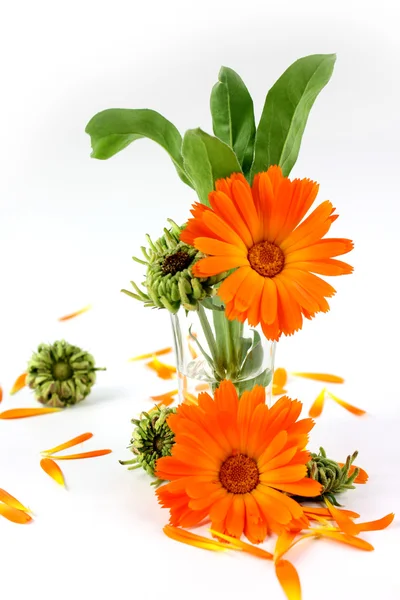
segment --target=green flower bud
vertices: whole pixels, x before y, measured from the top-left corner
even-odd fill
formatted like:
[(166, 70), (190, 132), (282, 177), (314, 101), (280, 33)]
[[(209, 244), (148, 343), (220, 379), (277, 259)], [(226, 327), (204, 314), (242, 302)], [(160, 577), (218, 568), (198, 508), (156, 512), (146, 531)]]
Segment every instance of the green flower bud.
[(180, 241), (181, 227), (169, 219), (170, 229), (164, 229), (164, 235), (154, 243), (148, 235), (149, 248), (141, 247), (145, 260), (133, 258), (138, 262), (147, 266), (146, 278), (143, 284), (145, 291), (141, 290), (135, 283), (131, 282), (135, 293), (124, 289), (121, 291), (142, 302), (147, 306), (167, 309), (172, 313), (176, 313), (182, 305), (187, 310), (197, 310), (198, 302), (217, 293), (215, 286), (225, 278), (227, 273), (205, 278), (198, 278), (193, 275), (192, 270), (195, 263), (206, 256), (194, 248)]
[[(143, 468), (149, 475), (154, 476), (155, 474), (157, 459), (166, 456), (170, 456), (174, 440), (174, 435), (167, 423), (167, 417), (176, 412), (176, 408), (157, 407), (150, 413), (142, 412), (139, 419), (131, 419), (135, 427), (129, 447), (135, 456), (132, 460), (126, 461), (118, 461), (123, 465), (131, 465), (129, 469)], [(156, 485), (161, 480), (156, 480)]]
[(314, 500), (323, 500), (327, 497), (335, 506), (340, 506), (335, 498), (335, 494), (341, 493), (349, 489), (355, 489), (353, 483), (359, 473), (358, 467), (349, 476), (350, 467), (358, 455), (357, 451), (347, 457), (346, 462), (342, 468), (337, 462), (327, 458), (325, 450), (320, 448), (319, 454), (311, 453), (311, 459), (307, 464), (308, 476), (322, 484), (323, 490), (320, 496)]
[(43, 404), (54, 407), (65, 407), (83, 401), (88, 395), (96, 379), (96, 370), (94, 358), (87, 352), (62, 340), (51, 345), (40, 344), (28, 363), (27, 376), (27, 385), (34, 390), (36, 399)]

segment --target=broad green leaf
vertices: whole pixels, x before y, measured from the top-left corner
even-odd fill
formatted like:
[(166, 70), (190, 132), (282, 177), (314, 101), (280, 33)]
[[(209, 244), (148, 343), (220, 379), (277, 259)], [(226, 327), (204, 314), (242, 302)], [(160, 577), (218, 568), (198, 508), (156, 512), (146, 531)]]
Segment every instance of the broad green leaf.
[(255, 387), (253, 386), (259, 385), (263, 387), (267, 387), (270, 383), (272, 379), (272, 374), (271, 369), (267, 368), (260, 374), (254, 378), (239, 382), (236, 385), (239, 395), (241, 395), (246, 391), (250, 391)]
[(256, 136), (254, 159), (251, 171), (252, 179), (256, 173), (267, 170), (270, 165), (281, 165), (284, 176), (288, 176), (297, 159), (303, 134), (310, 111), (319, 93), (328, 82), (332, 74), (336, 58), (334, 54), (328, 55), (312, 55), (299, 59), (288, 68), (268, 92)]
[(85, 130), (91, 137), (92, 157), (103, 160), (110, 158), (125, 148), (134, 141), (143, 138), (148, 138), (156, 142), (164, 148), (169, 154), (181, 179), (188, 185), (193, 187), (185, 171), (181, 152), (182, 138), (179, 132), (171, 122), (155, 111), (147, 109), (109, 109), (96, 114), (88, 123)]
[(240, 379), (243, 379), (249, 377), (255, 373), (258, 372), (262, 364), (264, 356), (264, 352), (261, 341), (261, 338), (259, 334), (256, 330), (253, 330), (253, 340), (251, 348), (245, 359), (240, 371)]
[(234, 172), (241, 172), (241, 168), (233, 151), (229, 146), (217, 138), (210, 135), (199, 129), (193, 129), (187, 131), (184, 136), (182, 150), (185, 170), (193, 183), (200, 200), (204, 204), (209, 205), (208, 198), (208, 194), (214, 190), (214, 184), (217, 179), (228, 177)]
[(253, 102), (248, 90), (240, 76), (234, 70), (222, 66), (218, 77), (219, 81), (213, 86), (210, 102), (214, 134), (233, 149), (245, 174), (249, 173), (253, 160), (254, 141), (256, 129), (255, 124)]
[(242, 365), (253, 342), (251, 338), (243, 338), (243, 337), (239, 339), (239, 364)]

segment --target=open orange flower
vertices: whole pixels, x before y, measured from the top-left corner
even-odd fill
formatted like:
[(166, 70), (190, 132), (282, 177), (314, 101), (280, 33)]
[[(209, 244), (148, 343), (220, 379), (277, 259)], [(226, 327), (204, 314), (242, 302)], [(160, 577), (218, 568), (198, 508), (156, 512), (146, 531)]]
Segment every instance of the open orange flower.
[(282, 491), (305, 496), (319, 496), (321, 489), (320, 483), (306, 477), (307, 471), (306, 465), (310, 455), (304, 449), (308, 441), (308, 433), (315, 423), (309, 418), (297, 421), (303, 405), (284, 396), (270, 410), (265, 403), (265, 389), (259, 386), (243, 394), (240, 401), (232, 383), (225, 380), (216, 391), (214, 400), (206, 393), (200, 393), (197, 405), (180, 404), (176, 413), (169, 416), (168, 423), (175, 435), (175, 443), (172, 448), (172, 456), (160, 458), (157, 462), (156, 476), (170, 482), (156, 490), (160, 504), (170, 509), (170, 523), (174, 526), (191, 527), (206, 519), (211, 520), (213, 530), (239, 538), (243, 532), (252, 543), (261, 543), (270, 531), (281, 532), (286, 526), (307, 527), (308, 522), (300, 505)]
[(266, 337), (277, 341), (282, 333), (289, 335), (302, 328), (303, 316), (311, 320), (318, 312), (326, 312), (330, 309), (326, 299), (336, 294), (334, 288), (315, 274), (330, 275), (339, 275), (351, 273), (353, 269), (348, 264), (332, 258), (349, 252), (354, 246), (349, 239), (335, 238), (322, 239), (328, 232), (332, 223), (337, 217), (330, 201), (324, 201), (304, 220), (317, 195), (319, 185), (309, 179), (293, 180), (283, 177), (280, 167), (272, 166), (265, 172), (257, 174), (251, 188), (242, 174), (235, 173), (230, 178), (217, 180), (216, 190), (208, 195), (211, 208), (197, 203), (193, 206), (191, 218), (181, 235), (182, 240), (209, 256), (197, 262), (192, 271), (199, 277), (207, 277), (233, 269), (237, 269), (220, 285), (219, 294), (225, 304), (227, 317), (243, 322), (247, 319), (251, 326), (261, 325)]

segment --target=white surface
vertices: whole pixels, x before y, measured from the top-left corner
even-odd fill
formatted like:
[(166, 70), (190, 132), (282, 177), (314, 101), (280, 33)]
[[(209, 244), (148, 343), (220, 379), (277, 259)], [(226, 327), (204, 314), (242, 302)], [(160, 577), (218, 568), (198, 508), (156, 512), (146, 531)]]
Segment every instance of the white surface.
[[(320, 200), (331, 198), (340, 215), (331, 235), (353, 237), (357, 248), (348, 259), (356, 268), (355, 275), (334, 280), (338, 293), (331, 303), (332, 311), (306, 324), (301, 333), (278, 344), (277, 363), (291, 370), (331, 371), (347, 378), (338, 394), (369, 411), (369, 416), (360, 420), (334, 405), (328, 405), (313, 432), (311, 448), (323, 444), (338, 460), (357, 447), (361, 454), (358, 462), (370, 472), (370, 483), (347, 496), (346, 503), (368, 520), (399, 509), (399, 395), (395, 384), (399, 360), (398, 271), (399, 235), (398, 153), (400, 72), (397, 2), (343, 2), (227, 2), (101, 2), (73, 0), (64, 5), (44, 0), (12, 2), (6, 7), (0, 44), (2, 54), (0, 220), (1, 307), (0, 382), (8, 391), (38, 342), (64, 337), (93, 351), (99, 365), (108, 366), (89, 400), (75, 410), (36, 419), (0, 423), (0, 485), (31, 506), (36, 516), (33, 526), (21, 527), (0, 519), (2, 554), (1, 593), (11, 600), (33, 597), (41, 600), (122, 597), (193, 599), (224, 597), (237, 600), (254, 594), (283, 599), (270, 565), (245, 556), (213, 554), (179, 545), (160, 533), (168, 513), (159, 509), (147, 479), (118, 465), (117, 459), (129, 457), (125, 449), (131, 433), (130, 418), (149, 405), (147, 395), (170, 389), (140, 366), (126, 363), (127, 357), (170, 343), (168, 315), (147, 311), (118, 291), (133, 278), (140, 280), (140, 267), (130, 260), (143, 242), (146, 230), (157, 237), (168, 216), (183, 222), (195, 195), (179, 181), (166, 153), (148, 141), (139, 141), (109, 162), (89, 160), (89, 139), (84, 132), (85, 124), (96, 111), (110, 107), (149, 107), (160, 111), (182, 131), (199, 125), (210, 131), (208, 97), (221, 63), (239, 71), (254, 96), (258, 116), (268, 87), (294, 59), (312, 52), (338, 52), (336, 74), (313, 108), (294, 175), (312, 177), (321, 183)], [(344, 587), (343, 598), (379, 597), (396, 600), (400, 594), (397, 567), (399, 529), (396, 523), (387, 531), (364, 535), (377, 549), (371, 554), (320, 541), (291, 556), (301, 576), (305, 600), (340, 598), (329, 573), (338, 574)], [(70, 491), (60, 489), (39, 469), (39, 451), (89, 429), (96, 435), (86, 448), (112, 447), (114, 454), (101, 458), (63, 465)], [(289, 390), (309, 407), (321, 386), (296, 380)], [(5, 398), (1, 408), (35, 405), (26, 389), (15, 398)], [(92, 302), (94, 310), (72, 321), (58, 324), (56, 318)]]

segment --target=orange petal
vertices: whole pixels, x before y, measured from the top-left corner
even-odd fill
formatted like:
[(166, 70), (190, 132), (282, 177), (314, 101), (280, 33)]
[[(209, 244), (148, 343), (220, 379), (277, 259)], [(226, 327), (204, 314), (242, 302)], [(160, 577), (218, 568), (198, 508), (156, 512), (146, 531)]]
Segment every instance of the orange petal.
[(287, 393), (287, 390), (274, 384), (272, 386), (272, 395), (276, 396), (279, 395), (283, 395)]
[(151, 358), (155, 356), (159, 356), (167, 354), (171, 352), (172, 352), (172, 347), (168, 347), (161, 349), (150, 353), (139, 355), (129, 359), (130, 362), (132, 362)]
[(73, 313), (71, 313), (59, 318), (58, 321), (66, 321), (76, 317), (86, 312), (91, 309), (91, 305), (88, 305), (83, 308)]
[(194, 405), (198, 405), (198, 400), (196, 396), (186, 391), (184, 391), (183, 394), (185, 400), (185, 404)]
[(37, 416), (50, 413), (62, 411), (64, 409), (58, 408), (42, 407), (44, 408), (25, 408), (11, 409), (0, 413), (0, 419), (16, 419), (29, 417), (33, 416)]
[[(160, 402), (167, 406), (173, 402), (173, 398), (177, 393), (178, 395), (178, 390), (176, 389), (162, 394), (154, 396), (150, 396), (151, 399), (156, 402)], [(169, 404), (165, 404), (165, 402), (169, 402)]]
[(163, 379), (172, 379), (176, 372), (176, 368), (174, 366), (165, 364), (159, 361), (155, 356), (152, 361), (146, 363), (146, 366), (155, 371), (158, 376)]
[[(315, 516), (326, 517), (328, 518), (332, 516), (330, 512), (327, 508), (317, 507), (310, 507), (302, 505), (303, 511), (307, 516), (312, 519), (315, 514)], [(337, 509), (341, 512), (352, 518), (358, 518), (361, 516), (357, 513), (349, 510), (343, 509)]]
[(324, 500), (330, 513), (333, 519), (337, 524), (340, 530), (349, 535), (354, 536), (358, 534), (359, 532), (358, 526), (345, 514), (340, 511), (327, 499)]
[(326, 388), (323, 388), (315, 400), (311, 407), (309, 411), (309, 416), (313, 418), (315, 418), (321, 415), (324, 405), (325, 400)]
[(2, 402), (3, 396), (3, 390), (1, 386), (0, 387), (0, 403)]
[(319, 373), (297, 372), (292, 372), (291, 375), (310, 379), (318, 381), (321, 381), (329, 383), (344, 383), (344, 378), (334, 375), (323, 373)]
[(13, 508), (20, 510), (24, 512), (30, 512), (30, 509), (26, 507), (15, 498), (3, 489), (0, 489), (0, 502), (4, 503)]
[(205, 383), (199, 383), (201, 384), (197, 384), (195, 388), (196, 391), (208, 391), (209, 389), (209, 384)]
[(192, 359), (196, 359), (198, 356), (198, 355), (193, 346), (189, 341), (188, 344), (189, 351), (191, 355)]
[(188, 532), (180, 528), (168, 525), (163, 528), (164, 533), (170, 538), (183, 543), (193, 546), (209, 550), (216, 551), (223, 551), (230, 547), (229, 546), (220, 542), (198, 535)]
[(23, 511), (10, 506), (6, 504), (0, 503), (0, 515), (13, 522), (19, 524), (24, 524), (28, 523), (33, 520), (30, 515)]
[(374, 547), (366, 541), (358, 537), (348, 535), (337, 530), (330, 529), (326, 528), (311, 529), (311, 532), (304, 535), (303, 538), (308, 537), (325, 537), (366, 551), (370, 551), (374, 550)]
[(27, 373), (22, 373), (16, 380), (10, 392), (10, 396), (16, 393), (26, 386), (26, 381)]
[(80, 435), (60, 445), (55, 447), (48, 450), (42, 451), (41, 454), (53, 454), (74, 446), (87, 440), (93, 437), (92, 433), (88, 432)]
[(359, 532), (369, 531), (373, 531), (382, 530), (388, 527), (392, 522), (394, 518), (394, 513), (391, 513), (380, 519), (375, 520), (368, 522), (360, 523), (356, 524), (357, 528), (358, 528)]
[(297, 572), (294, 566), (289, 561), (285, 560), (279, 560), (275, 565), (275, 569), (277, 577), (288, 600), (301, 600), (301, 589), (299, 577)]
[(112, 450), (108, 449), (100, 449), (102, 450), (98, 450), (92, 451), (76, 454), (60, 456), (54, 456), (54, 460), (67, 460), (80, 459), (96, 457), (101, 456), (108, 454), (112, 452)]
[(357, 416), (362, 416), (362, 415), (366, 414), (366, 411), (356, 407), (350, 404), (339, 398), (330, 392), (328, 390), (328, 395), (337, 403), (351, 413)]
[(254, 546), (243, 541), (239, 539), (219, 532), (212, 529), (209, 529), (213, 536), (217, 537), (229, 542), (235, 549), (240, 550), (257, 557), (268, 560), (272, 560), (273, 556), (271, 553), (266, 551), (261, 548)]
[(277, 386), (278, 387), (283, 388), (284, 386), (287, 382), (287, 371), (283, 368), (279, 368), (274, 371), (273, 380), (273, 384)]
[[(349, 475), (351, 475), (354, 471), (354, 470), (358, 468), (359, 469), (359, 473), (356, 478), (355, 477), (354, 483), (360, 484), (364, 484), (367, 483), (369, 477), (366, 471), (363, 469), (355, 465), (351, 465), (349, 471)], [(342, 467), (344, 466), (344, 463), (338, 463), (339, 466)]]
[(41, 467), (55, 482), (65, 487), (65, 482), (63, 474), (59, 466), (55, 462), (55, 461), (50, 458), (43, 458), (40, 462)]
[(275, 561), (279, 560), (291, 547), (294, 540), (297, 535), (297, 532), (284, 529), (279, 535), (275, 545), (274, 556)]

